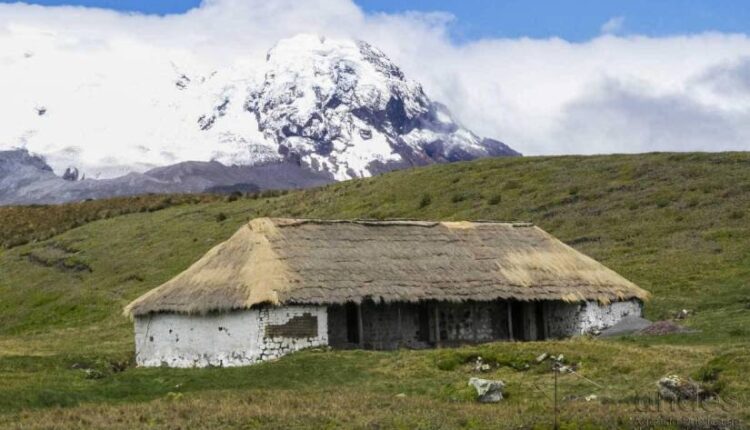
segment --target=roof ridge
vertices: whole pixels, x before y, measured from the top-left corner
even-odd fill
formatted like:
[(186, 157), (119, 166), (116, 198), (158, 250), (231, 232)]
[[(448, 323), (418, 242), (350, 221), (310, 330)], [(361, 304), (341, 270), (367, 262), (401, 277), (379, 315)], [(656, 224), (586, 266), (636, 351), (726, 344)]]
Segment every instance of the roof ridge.
[(296, 226), (304, 224), (349, 224), (372, 225), (388, 226), (389, 225), (402, 225), (432, 227), (447, 223), (495, 224), (500, 225), (509, 225), (513, 227), (532, 227), (536, 224), (526, 221), (508, 221), (486, 220), (431, 220), (408, 218), (397, 218), (377, 219), (363, 218), (341, 219), (304, 218), (267, 217), (271, 222), (278, 227), (287, 227)]

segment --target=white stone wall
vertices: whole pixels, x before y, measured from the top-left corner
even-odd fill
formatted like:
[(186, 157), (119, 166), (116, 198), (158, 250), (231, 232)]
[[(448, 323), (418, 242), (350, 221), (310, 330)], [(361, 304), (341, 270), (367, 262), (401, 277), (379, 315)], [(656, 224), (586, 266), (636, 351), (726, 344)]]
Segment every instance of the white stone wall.
[(642, 316), (642, 303), (636, 299), (628, 301), (614, 302), (608, 305), (602, 305), (594, 301), (590, 301), (583, 303), (550, 302), (546, 308), (547, 312), (546, 319), (548, 337), (562, 337), (585, 334), (612, 326), (627, 316)]
[[(326, 307), (318, 306), (288, 306), (284, 307), (269, 307), (207, 315), (188, 315), (167, 313), (136, 317), (135, 326), (136, 361), (139, 366), (199, 367), (216, 366), (226, 367), (247, 365), (277, 358), (300, 349), (328, 344)], [(302, 318), (308, 323), (316, 319), (317, 327), (307, 327), (300, 331), (299, 325), (287, 324), (296, 318)]]
[(627, 316), (641, 316), (642, 312), (642, 304), (637, 300), (631, 300), (629, 301), (614, 302), (607, 305), (602, 305), (597, 302), (587, 302), (581, 311), (578, 316), (578, 333), (582, 334), (590, 332), (594, 330), (599, 330), (610, 327), (618, 322), (623, 318)]

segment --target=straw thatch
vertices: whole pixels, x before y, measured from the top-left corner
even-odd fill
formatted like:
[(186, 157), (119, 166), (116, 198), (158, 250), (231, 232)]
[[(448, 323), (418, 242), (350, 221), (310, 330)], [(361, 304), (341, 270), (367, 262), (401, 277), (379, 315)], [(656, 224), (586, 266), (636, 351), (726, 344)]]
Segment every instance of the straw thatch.
[(571, 248), (537, 227), (524, 223), (389, 221), (332, 221), (259, 218), (249, 222), (227, 241), (215, 247), (183, 273), (139, 298), (126, 307), (125, 313), (130, 316), (158, 312), (198, 313), (245, 308), (264, 303), (324, 304), (329, 303), (359, 302), (367, 298), (385, 302), (430, 300), (459, 301), (469, 300), (486, 301), (498, 299), (583, 301), (594, 300), (604, 303), (635, 298), (645, 300), (648, 293), (601, 264)]

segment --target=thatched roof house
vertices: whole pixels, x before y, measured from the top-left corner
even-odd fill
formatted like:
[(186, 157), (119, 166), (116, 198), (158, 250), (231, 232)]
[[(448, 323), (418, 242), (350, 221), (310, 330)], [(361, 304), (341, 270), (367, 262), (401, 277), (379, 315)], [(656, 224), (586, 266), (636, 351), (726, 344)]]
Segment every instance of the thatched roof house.
[[(648, 293), (608, 268), (568, 246), (537, 227), (527, 223), (394, 221), (333, 221), (261, 218), (249, 222), (227, 241), (217, 246), (184, 272), (129, 304), (124, 312), (138, 321), (164, 315), (195, 322), (245, 310), (322, 309), (328, 326), (326, 338), (335, 338), (330, 325), (337, 319), (343, 320), (338, 335), (354, 344), (364, 344), (368, 338), (382, 337), (381, 346), (392, 345), (395, 335), (391, 333), (367, 336), (362, 315), (363, 303), (384, 320), (391, 320), (385, 315), (397, 308), (402, 332), (404, 314), (414, 314), (414, 331), (433, 331), (432, 336), (421, 332), (421, 339), (426, 343), (461, 339), (460, 326), (454, 334), (440, 333), (439, 324), (450, 325), (448, 313), (461, 313), (462, 307), (470, 306), (476, 315), (456, 325), (475, 325), (472, 333), (477, 340), (513, 337), (511, 302), (518, 306), (518, 332), (536, 324), (534, 336), (515, 336), (536, 338), (553, 334), (555, 318), (562, 318), (558, 326), (568, 324), (583, 313), (588, 319), (593, 307), (608, 313), (613, 304), (626, 304), (626, 313), (640, 313), (640, 302), (648, 297)], [(480, 311), (477, 306), (489, 307), (484, 336), (477, 335)], [(357, 336), (343, 333), (357, 324)], [(433, 312), (423, 311), (432, 304)], [(522, 322), (524, 316), (534, 322)], [(371, 323), (382, 327), (383, 322)]]

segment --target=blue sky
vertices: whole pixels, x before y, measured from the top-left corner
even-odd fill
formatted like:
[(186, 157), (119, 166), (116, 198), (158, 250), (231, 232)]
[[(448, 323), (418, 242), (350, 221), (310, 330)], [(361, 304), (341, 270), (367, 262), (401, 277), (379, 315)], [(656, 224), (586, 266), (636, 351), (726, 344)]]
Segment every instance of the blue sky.
[[(556, 36), (571, 41), (583, 41), (601, 34), (603, 25), (609, 20), (613, 20), (609, 28), (615, 33), (659, 36), (716, 31), (730, 33), (750, 33), (750, 7), (746, 0), (495, 0), (355, 0), (367, 12), (441, 11), (450, 13), (456, 17), (450, 28), (456, 41), (466, 41), (489, 37), (521, 37), (544, 38)], [(180, 13), (199, 5), (198, 0), (31, 0), (28, 3), (50, 5), (75, 4), (154, 14)]]

